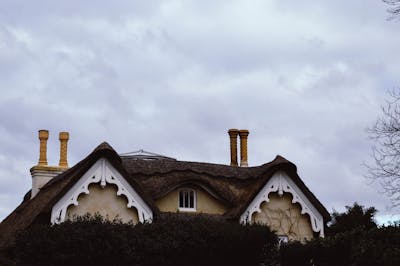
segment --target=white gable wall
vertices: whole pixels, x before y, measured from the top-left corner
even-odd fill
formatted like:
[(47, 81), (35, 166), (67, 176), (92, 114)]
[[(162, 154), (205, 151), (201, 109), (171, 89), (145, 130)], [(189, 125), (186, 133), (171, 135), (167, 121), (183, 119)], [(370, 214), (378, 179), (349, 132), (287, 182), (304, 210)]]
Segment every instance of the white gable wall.
[(67, 208), (66, 219), (72, 219), (77, 216), (83, 216), (89, 213), (92, 215), (99, 214), (106, 219), (111, 221), (115, 219), (128, 224), (130, 222), (134, 224), (139, 223), (137, 211), (135, 207), (127, 208), (127, 200), (125, 196), (117, 196), (117, 192), (118, 188), (114, 185), (107, 184), (105, 187), (101, 187), (99, 183), (89, 185), (89, 194), (82, 193), (78, 198), (78, 207), (72, 204)]
[(150, 208), (124, 178), (111, 164), (107, 159), (101, 158), (78, 180), (66, 194), (53, 206), (51, 216), (51, 224), (65, 222), (68, 207), (72, 205), (79, 206), (78, 198), (80, 194), (84, 193), (90, 196), (89, 185), (94, 184), (98, 184), (103, 188), (109, 185), (115, 185), (117, 188), (117, 196), (124, 195), (128, 200), (127, 207), (129, 208), (134, 207), (137, 211), (138, 218), (140, 222), (151, 222), (153, 219), (153, 214)]
[(308, 199), (300, 189), (285, 172), (279, 171), (274, 174), (257, 195), (249, 205), (243, 214), (241, 215), (240, 220), (241, 223), (249, 223), (252, 221), (252, 217), (254, 213), (260, 213), (261, 211), (260, 207), (263, 202), (270, 202), (269, 195), (272, 192), (277, 192), (280, 196), (285, 192), (289, 193), (293, 196), (292, 203), (298, 203), (301, 207), (301, 214), (308, 214), (310, 218), (311, 227), (314, 232), (319, 232), (320, 236), (324, 237), (324, 224), (323, 217), (311, 203)]

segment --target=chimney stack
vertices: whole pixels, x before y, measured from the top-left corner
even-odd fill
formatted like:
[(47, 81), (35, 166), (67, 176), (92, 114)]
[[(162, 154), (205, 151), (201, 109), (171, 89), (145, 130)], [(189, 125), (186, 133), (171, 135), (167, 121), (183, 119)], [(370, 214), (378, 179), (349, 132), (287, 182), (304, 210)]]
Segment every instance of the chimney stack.
[(60, 157), (59, 166), (48, 166), (47, 157), (47, 141), (49, 137), (49, 130), (39, 130), (40, 149), (39, 160), (38, 164), (30, 169), (32, 177), (32, 183), (31, 198), (35, 197), (42, 187), (49, 181), (54, 177), (60, 174), (68, 168), (67, 157), (67, 142), (69, 138), (69, 132), (60, 132), (59, 136), (60, 142)]
[(60, 154), (59, 167), (67, 168), (68, 167), (67, 156), (67, 145), (69, 138), (69, 133), (67, 132), (61, 132), (59, 133), (60, 147)]
[(39, 161), (38, 164), (40, 166), (45, 166), (48, 164), (47, 159), (47, 142), (49, 135), (49, 134), (48, 130), (39, 130), (38, 133), (39, 133), (40, 147)]
[(240, 165), (242, 167), (246, 167), (248, 166), (247, 149), (247, 140), (249, 133), (249, 131), (247, 130), (239, 130), (240, 142), (240, 158), (241, 156)]
[(231, 166), (238, 166), (237, 149), (237, 137), (239, 133), (239, 130), (237, 129), (229, 129), (228, 132), (230, 139), (230, 144), (231, 162)]

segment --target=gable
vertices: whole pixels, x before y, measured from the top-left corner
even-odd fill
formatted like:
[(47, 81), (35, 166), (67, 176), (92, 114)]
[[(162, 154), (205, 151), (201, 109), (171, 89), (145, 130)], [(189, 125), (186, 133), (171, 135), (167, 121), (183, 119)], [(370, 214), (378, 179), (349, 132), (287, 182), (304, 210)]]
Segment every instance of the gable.
[(66, 220), (68, 207), (72, 205), (77, 206), (79, 205), (78, 197), (82, 194), (90, 195), (89, 185), (94, 184), (98, 184), (103, 188), (109, 185), (115, 185), (117, 188), (116, 196), (124, 196), (127, 200), (127, 208), (135, 208), (137, 211), (139, 222), (152, 221), (153, 219), (153, 213), (151, 209), (120, 173), (113, 166), (106, 158), (101, 158), (96, 161), (68, 191), (57, 202), (52, 208), (51, 215), (51, 224), (60, 223)]
[(83, 216), (87, 214), (94, 215), (98, 214), (110, 221), (116, 219), (125, 223), (131, 222), (131, 223), (135, 224), (139, 222), (138, 213), (135, 207), (127, 208), (127, 197), (117, 195), (118, 187), (109, 184), (102, 188), (99, 184), (92, 184), (88, 186), (89, 194), (82, 193), (78, 198), (78, 206), (70, 205), (67, 209), (66, 219), (71, 219), (77, 216)]
[(282, 196), (284, 192), (292, 194), (292, 203), (298, 203), (301, 208), (301, 214), (308, 214), (312, 230), (315, 232), (319, 232), (320, 236), (324, 236), (324, 221), (322, 215), (304, 194), (301, 190), (286, 173), (282, 171), (279, 171), (274, 174), (262, 188), (251, 202), (243, 213), (240, 218), (240, 223), (250, 223), (252, 220), (252, 216), (256, 213), (261, 213), (261, 204), (264, 202), (270, 202), (269, 195), (272, 192), (276, 192)]
[(292, 196), (288, 193), (284, 193), (280, 195), (276, 192), (271, 192), (269, 195), (269, 202), (264, 201), (260, 207), (260, 212), (255, 212), (252, 216), (252, 223), (266, 224), (270, 229), (275, 231), (278, 236), (285, 237), (289, 240), (296, 240), (301, 241), (313, 239), (313, 231), (311, 227), (309, 216), (306, 214), (301, 214), (301, 208), (299, 204), (292, 204)]

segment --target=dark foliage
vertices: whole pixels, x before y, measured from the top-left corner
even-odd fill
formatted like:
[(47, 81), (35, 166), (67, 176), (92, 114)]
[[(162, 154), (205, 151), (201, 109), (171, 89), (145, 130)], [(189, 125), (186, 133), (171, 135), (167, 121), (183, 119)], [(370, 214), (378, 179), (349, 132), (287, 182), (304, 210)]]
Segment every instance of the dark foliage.
[(327, 229), (327, 235), (334, 235), (338, 233), (349, 231), (357, 228), (361, 228), (367, 230), (378, 227), (374, 220), (374, 216), (377, 211), (374, 207), (364, 208), (364, 206), (360, 205), (356, 202), (351, 206), (346, 206), (346, 212), (342, 213), (334, 212), (332, 214), (332, 221), (331, 225)]
[(339, 266), (343, 265), (356, 266), (361, 266), (383, 265), (387, 266), (396, 265), (400, 265), (400, 228), (399, 224), (394, 224), (390, 226), (378, 228), (374, 220), (374, 216), (377, 210), (374, 207), (364, 208), (365, 207), (354, 202), (353, 206), (346, 206), (346, 212), (342, 213), (334, 212), (332, 215), (332, 224), (327, 229), (327, 237), (314, 239), (305, 243), (295, 242), (282, 246), (280, 250), (281, 266), (289, 266), (293, 265), (300, 266)]
[(1, 254), (0, 255), (0, 265), (3, 266), (11, 266), (15, 265), (15, 263), (7, 258)]
[(391, 266), (400, 265), (400, 225), (392, 225), (384, 227), (367, 230), (360, 227), (350, 231), (339, 233), (334, 236), (328, 237), (324, 239), (315, 239), (304, 244), (297, 242), (290, 243), (280, 248), (281, 266), (289, 266), (293, 265), (300, 266), (338, 266), (342, 265), (359, 266), (373, 266), (378, 265)]
[(117, 221), (111, 222), (106, 221), (100, 217), (85, 217), (53, 226), (37, 225), (21, 233), (17, 238), (15, 252), (18, 265), (140, 265), (145, 266), (150, 265), (247, 265), (275, 265), (277, 260), (276, 237), (267, 227), (259, 225), (243, 226), (239, 224), (219, 221), (206, 218), (186, 219), (169, 218), (150, 224), (139, 224), (134, 226), (130, 224), (124, 224)]

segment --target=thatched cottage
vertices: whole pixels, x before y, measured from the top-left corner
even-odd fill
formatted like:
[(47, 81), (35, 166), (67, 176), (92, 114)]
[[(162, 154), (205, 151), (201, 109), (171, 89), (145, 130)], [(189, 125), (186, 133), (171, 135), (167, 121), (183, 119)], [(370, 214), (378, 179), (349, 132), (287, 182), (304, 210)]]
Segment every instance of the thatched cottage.
[[(104, 142), (97, 147), (85, 158), (69, 169), (67, 161), (67, 144), (69, 136), (67, 132), (60, 132), (60, 160), (58, 166), (47, 166), (47, 148), (48, 130), (39, 130), (40, 153), (38, 165), (31, 168), (32, 188), (25, 196), (22, 203), (7, 217), (0, 223), (0, 251), (12, 245), (17, 232), (36, 223), (61, 223), (67, 219), (79, 215), (99, 213), (108, 219), (118, 218), (124, 221), (141, 222), (155, 222), (166, 213), (177, 215), (192, 215), (205, 214), (240, 223), (263, 223), (271, 227), (283, 241), (293, 239), (302, 240), (324, 235), (324, 228), (330, 216), (328, 212), (321, 203), (298, 176), (296, 166), (279, 155), (271, 162), (255, 167), (248, 167), (247, 158), (247, 142), (248, 130), (229, 129), (231, 160), (230, 165), (183, 161), (143, 151), (127, 154), (119, 154), (108, 144)], [(237, 140), (240, 139), (240, 162), (238, 162)]]

